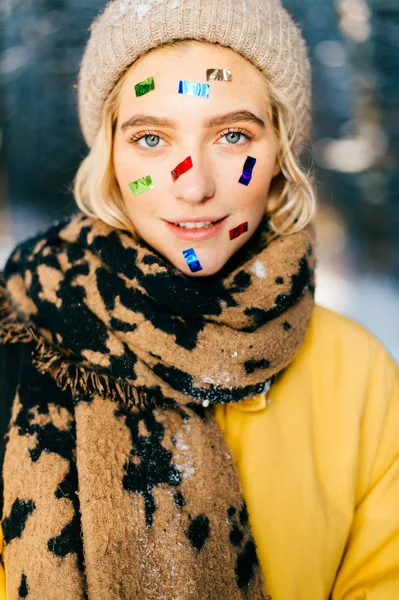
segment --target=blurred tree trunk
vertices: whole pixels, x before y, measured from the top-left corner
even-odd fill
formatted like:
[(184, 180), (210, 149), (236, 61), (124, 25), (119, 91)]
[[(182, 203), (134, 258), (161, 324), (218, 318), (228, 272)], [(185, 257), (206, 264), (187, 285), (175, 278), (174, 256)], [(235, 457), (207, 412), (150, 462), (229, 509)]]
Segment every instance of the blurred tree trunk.
[(385, 201), (387, 213), (387, 229), (385, 233), (389, 244), (388, 258), (389, 262), (388, 266), (390, 271), (399, 279), (399, 4), (398, 0), (370, 0), (372, 31), (371, 53), (377, 77), (377, 94), (382, 118), (382, 122), (387, 140), (387, 153), (383, 171), (386, 182), (385, 189)]

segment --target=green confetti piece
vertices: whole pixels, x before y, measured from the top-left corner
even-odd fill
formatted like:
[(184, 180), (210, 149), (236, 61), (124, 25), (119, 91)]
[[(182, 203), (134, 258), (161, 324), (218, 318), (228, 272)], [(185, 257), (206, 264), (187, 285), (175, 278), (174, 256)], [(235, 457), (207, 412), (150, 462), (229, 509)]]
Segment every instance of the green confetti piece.
[(154, 189), (154, 187), (151, 176), (148, 175), (130, 183), (129, 182), (129, 187), (133, 195), (136, 196), (149, 190)]
[(151, 75), (150, 77), (149, 77), (143, 81), (135, 85), (135, 89), (136, 97), (142, 96), (142, 95), (146, 94), (155, 88), (154, 79)]

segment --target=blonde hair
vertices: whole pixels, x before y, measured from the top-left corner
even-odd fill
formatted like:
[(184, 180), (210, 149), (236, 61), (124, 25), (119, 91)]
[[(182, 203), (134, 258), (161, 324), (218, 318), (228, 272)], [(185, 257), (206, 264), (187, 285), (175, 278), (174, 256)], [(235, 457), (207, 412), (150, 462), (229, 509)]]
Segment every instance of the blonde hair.
[[(297, 153), (294, 149), (294, 144), (299, 127), (296, 107), (290, 105), (286, 98), (261, 72), (257, 70), (266, 89), (269, 101), (269, 118), (276, 142), (277, 160), (280, 166), (280, 173), (273, 178), (268, 193), (265, 211), (268, 217), (270, 226), (276, 235), (286, 235), (299, 231), (309, 223), (314, 215), (316, 207), (316, 194), (312, 167), (307, 170), (301, 167)], [(73, 193), (79, 209), (88, 216), (98, 218), (113, 227), (128, 231), (137, 239), (137, 232), (128, 216), (116, 176), (113, 163), (113, 138), (118, 116), (121, 90), (129, 72), (128, 69), (113, 88), (104, 105), (100, 129), (89, 153), (83, 160), (73, 182)], [(194, 40), (179, 40), (161, 46), (172, 48), (184, 47), (192, 43), (205, 43)]]

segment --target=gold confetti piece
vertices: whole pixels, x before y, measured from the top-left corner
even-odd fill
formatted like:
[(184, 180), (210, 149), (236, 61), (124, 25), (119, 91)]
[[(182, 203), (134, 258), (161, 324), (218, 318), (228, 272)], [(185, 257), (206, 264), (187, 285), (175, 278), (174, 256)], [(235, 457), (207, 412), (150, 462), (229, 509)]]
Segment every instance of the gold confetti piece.
[(226, 69), (207, 69), (207, 81), (232, 81), (232, 73), (230, 69), (224, 68)]

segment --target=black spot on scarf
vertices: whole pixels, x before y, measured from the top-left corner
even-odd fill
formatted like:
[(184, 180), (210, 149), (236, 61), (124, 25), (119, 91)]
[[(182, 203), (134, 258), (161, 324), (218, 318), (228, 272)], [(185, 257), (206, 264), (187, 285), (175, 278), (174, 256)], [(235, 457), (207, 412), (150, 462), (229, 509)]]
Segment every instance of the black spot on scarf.
[[(158, 363), (153, 366), (153, 372), (164, 381), (177, 391), (182, 392), (186, 395), (202, 401), (206, 400), (213, 402), (218, 398), (222, 398), (226, 401), (231, 402), (239, 402), (244, 398), (253, 397), (263, 392), (264, 388), (264, 382), (259, 383), (238, 388), (231, 387), (227, 388), (214, 384), (210, 384), (205, 388), (199, 388), (194, 385), (194, 377), (175, 367), (171, 366), (167, 366), (161, 363)], [(264, 359), (260, 361), (252, 361), (255, 363), (264, 364)], [(258, 368), (268, 368), (265, 366)], [(189, 407), (193, 406), (192, 402)]]
[(244, 537), (244, 535), (242, 531), (238, 526), (237, 524), (233, 524), (232, 528), (229, 535), (230, 539), (233, 545), (238, 546), (240, 545)]
[(20, 538), (25, 528), (28, 517), (32, 514), (36, 507), (35, 503), (31, 500), (25, 501), (18, 498), (13, 502), (9, 516), (4, 518), (2, 524), (4, 536), (4, 541), (7, 546), (13, 539)]
[(25, 598), (27, 597), (29, 592), (27, 582), (27, 578), (25, 574), (22, 574), (20, 586), (18, 591), (19, 597), (20, 598)]
[(244, 366), (247, 375), (255, 372), (256, 370), (261, 369), (266, 369), (270, 367), (270, 361), (266, 359), (262, 358), (264, 359), (256, 360), (251, 360), (245, 361)]
[[(153, 518), (156, 508), (153, 491), (159, 484), (166, 483), (175, 487), (181, 483), (183, 474), (173, 465), (173, 453), (163, 447), (162, 442), (165, 433), (163, 424), (156, 420), (154, 413), (150, 408), (134, 413), (122, 407), (114, 412), (117, 417), (125, 417), (127, 426), (130, 432), (133, 446), (131, 453), (132, 459), (135, 455), (140, 458), (140, 464), (135, 464), (131, 459), (126, 468), (126, 473), (122, 482), (125, 489), (130, 492), (140, 493), (144, 499), (146, 526), (151, 527), (153, 523)], [(150, 436), (139, 436), (139, 423), (142, 419)]]
[(254, 325), (245, 327), (240, 331), (252, 332), (269, 321), (273, 320), (292, 306), (294, 306), (303, 295), (305, 290), (309, 285), (313, 274), (310, 268), (306, 255), (299, 260), (299, 271), (291, 276), (291, 288), (288, 294), (280, 294), (276, 296), (273, 308), (266, 310), (255, 308), (246, 308), (243, 312), (254, 320)]
[(59, 430), (52, 422), (44, 425), (32, 424), (33, 413), (31, 409), (35, 407), (39, 414), (49, 415), (48, 400), (57, 406), (71, 411), (72, 399), (70, 393), (61, 390), (49, 374), (39, 374), (31, 362), (27, 361), (23, 366), (19, 390), (20, 399), (22, 406), (15, 420), (20, 435), (30, 435), (36, 439), (36, 445), (30, 451), (31, 461), (36, 462), (44, 452), (57, 454), (69, 462), (69, 471), (54, 493), (57, 499), (68, 498), (72, 502), (74, 514), (70, 522), (64, 528), (60, 534), (48, 541), (48, 549), (58, 556), (63, 557), (70, 553), (76, 553), (79, 569), (83, 571), (83, 551), (80, 534), (79, 500), (75, 492), (78, 488), (76, 463), (74, 453), (76, 435), (74, 421), (70, 430)]
[(185, 532), (188, 539), (193, 547), (198, 550), (201, 550), (206, 540), (210, 534), (210, 530), (209, 519), (204, 515), (199, 515), (191, 521), (187, 531)]
[(237, 582), (237, 584), (240, 589), (245, 588), (253, 577), (254, 569), (258, 564), (258, 559), (256, 553), (256, 547), (254, 541), (248, 540), (245, 544), (243, 551), (238, 555), (237, 560), (235, 571)]

